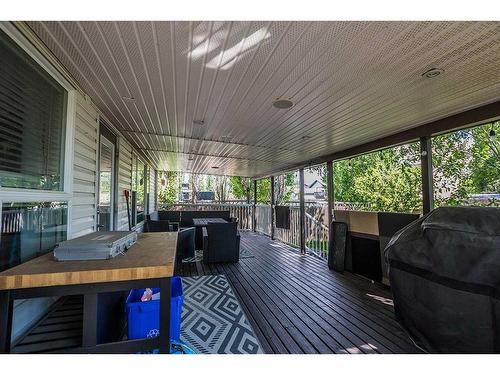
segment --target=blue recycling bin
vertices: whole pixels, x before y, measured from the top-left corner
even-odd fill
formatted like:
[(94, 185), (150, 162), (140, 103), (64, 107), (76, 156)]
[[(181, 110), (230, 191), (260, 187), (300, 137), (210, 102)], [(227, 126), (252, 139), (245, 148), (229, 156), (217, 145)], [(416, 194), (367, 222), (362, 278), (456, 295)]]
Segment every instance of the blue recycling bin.
[[(126, 310), (128, 322), (128, 339), (138, 339), (157, 336), (159, 333), (159, 318), (160, 300), (154, 300), (142, 302), (141, 299), (145, 289), (133, 289), (130, 292), (126, 301)], [(183, 298), (182, 282), (180, 277), (173, 277), (171, 283), (171, 303), (170, 326), (170, 339), (174, 341), (180, 341), (180, 328)], [(153, 294), (160, 292), (159, 288), (152, 288)]]

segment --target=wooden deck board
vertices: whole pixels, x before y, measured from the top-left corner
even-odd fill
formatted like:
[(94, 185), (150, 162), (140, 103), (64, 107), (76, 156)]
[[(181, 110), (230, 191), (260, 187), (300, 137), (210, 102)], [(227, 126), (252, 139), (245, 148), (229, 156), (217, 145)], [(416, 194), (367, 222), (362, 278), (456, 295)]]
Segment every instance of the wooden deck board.
[(419, 353), (395, 319), (390, 291), (386, 288), (363, 278), (348, 273), (340, 274), (329, 270), (325, 261), (310, 255), (300, 255), (296, 249), (262, 235), (244, 231), (241, 235), (241, 248), (246, 247), (254, 257), (241, 259), (237, 264), (201, 264), (196, 267), (182, 267), (182, 276), (226, 274), (241, 304), (266, 352), (273, 353)]
[[(240, 259), (239, 263), (211, 264), (182, 263), (177, 271), (183, 276), (195, 276), (224, 274), (228, 279), (265, 353), (417, 353), (418, 349), (413, 345), (395, 319), (390, 290), (363, 278), (348, 273), (340, 274), (329, 270), (325, 261), (310, 255), (301, 255), (296, 249), (276, 241), (272, 241), (266, 236), (244, 231), (241, 235), (241, 247), (247, 249), (254, 257)], [(81, 328), (82, 296), (69, 297), (54, 309), (16, 346), (14, 352), (47, 352), (77, 345)]]

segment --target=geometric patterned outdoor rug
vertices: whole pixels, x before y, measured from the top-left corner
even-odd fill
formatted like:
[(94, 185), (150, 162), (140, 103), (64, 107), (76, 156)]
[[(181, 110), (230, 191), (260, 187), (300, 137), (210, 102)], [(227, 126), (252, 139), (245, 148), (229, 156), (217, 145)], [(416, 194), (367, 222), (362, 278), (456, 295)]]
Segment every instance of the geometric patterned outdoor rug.
[(203, 354), (247, 354), (264, 353), (228, 281), (224, 275), (212, 275), (214, 276), (182, 277), (184, 300), (182, 309), (181, 330), (181, 340), (188, 345), (198, 353)]
[[(195, 250), (195, 255), (196, 256), (183, 259), (182, 262), (183, 263), (202, 262), (203, 260), (203, 250)], [(239, 258), (242, 259), (250, 258), (254, 258), (254, 257), (247, 248), (241, 248), (240, 251)]]

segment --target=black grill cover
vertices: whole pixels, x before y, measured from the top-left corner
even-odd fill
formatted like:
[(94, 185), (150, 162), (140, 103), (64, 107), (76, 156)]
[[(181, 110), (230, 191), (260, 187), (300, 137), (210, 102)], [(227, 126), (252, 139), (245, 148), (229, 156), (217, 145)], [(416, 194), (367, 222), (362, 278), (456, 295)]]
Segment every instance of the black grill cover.
[(417, 343), (431, 352), (452, 353), (500, 353), (500, 208), (464, 207), (442, 207), (435, 210), (396, 233), (385, 249), (385, 258), (389, 265), (389, 276), (394, 299), (395, 312), (398, 319)]

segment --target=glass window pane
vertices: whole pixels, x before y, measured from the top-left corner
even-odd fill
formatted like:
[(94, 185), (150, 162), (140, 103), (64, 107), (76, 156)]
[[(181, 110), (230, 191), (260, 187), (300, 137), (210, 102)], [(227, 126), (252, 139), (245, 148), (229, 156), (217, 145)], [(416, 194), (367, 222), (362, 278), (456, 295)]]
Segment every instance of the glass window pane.
[(45, 253), (51, 251), (58, 242), (66, 240), (67, 224), (67, 203), (53, 202), (25, 202), (21, 203), (3, 203), (2, 208), (1, 234), (0, 241), (0, 271), (7, 269)]
[(435, 206), (463, 206), (463, 205), (500, 207), (500, 122), (496, 122), (457, 131), (437, 136), (432, 139), (433, 174)]
[(51, 190), (63, 190), (63, 174), (64, 132), (66, 96), (66, 91), (46, 72), (4, 33), (0, 30), (0, 186), (6, 187)]
[(421, 173), (419, 142), (402, 145), (355, 157), (351, 159), (334, 162), (334, 191), (335, 209), (367, 211), (376, 211), (418, 213), (422, 212)]

